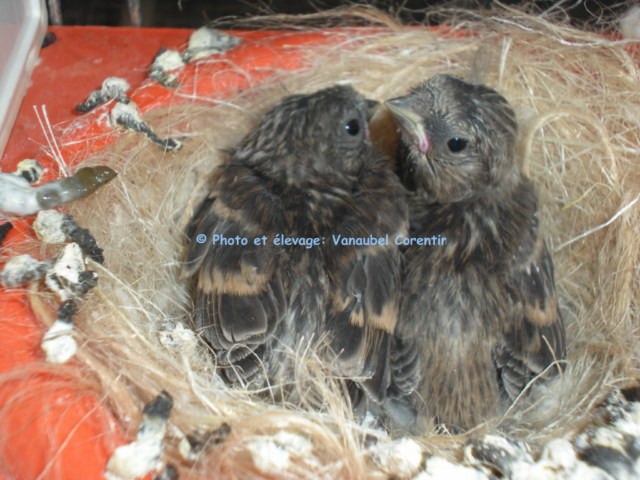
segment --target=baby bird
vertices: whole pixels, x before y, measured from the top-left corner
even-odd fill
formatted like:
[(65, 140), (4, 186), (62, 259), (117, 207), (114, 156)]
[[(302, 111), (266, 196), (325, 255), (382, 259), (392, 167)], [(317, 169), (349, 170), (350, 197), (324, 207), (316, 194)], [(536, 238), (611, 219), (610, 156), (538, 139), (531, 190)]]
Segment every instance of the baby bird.
[(413, 88), (408, 95), (390, 100), (386, 104), (399, 122), (401, 134), (396, 171), (409, 192), (410, 230), (413, 244), (406, 247), (398, 337), (417, 351), (417, 410), (454, 430), (465, 430), (502, 411), (536, 375), (560, 371), (558, 362), (565, 358), (565, 333), (555, 290), (553, 262), (544, 240), (537, 214), (537, 200), (532, 183), (520, 170), (515, 154), (517, 126), (514, 112), (504, 97), (488, 87), (469, 84), (452, 76), (437, 75)]
[[(187, 230), (188, 244), (183, 274), (196, 282), (194, 324), (211, 346), (228, 381), (255, 388), (284, 385), (293, 381), (296, 365), (295, 354), (326, 340), (321, 355), (334, 364), (336, 375), (362, 378), (359, 384), (376, 401), (382, 401), (391, 385), (393, 367), (389, 358), (399, 305), (401, 254), (393, 243), (378, 245), (343, 245), (338, 239), (366, 240), (408, 232), (408, 212), (401, 184), (382, 156), (370, 145), (367, 118), (371, 103), (349, 86), (335, 86), (311, 94), (289, 96), (273, 107), (231, 153), (228, 161), (215, 170), (208, 194), (191, 220)], [(240, 244), (231, 245), (220, 240), (238, 237)], [(214, 241), (198, 243), (198, 235), (205, 235)]]

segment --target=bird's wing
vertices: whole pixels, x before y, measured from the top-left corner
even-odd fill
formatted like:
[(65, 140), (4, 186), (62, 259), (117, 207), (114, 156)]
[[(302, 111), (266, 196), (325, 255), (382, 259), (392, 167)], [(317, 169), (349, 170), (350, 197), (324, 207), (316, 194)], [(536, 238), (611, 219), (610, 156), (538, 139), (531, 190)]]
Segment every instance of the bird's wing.
[(503, 342), (494, 350), (494, 360), (504, 392), (512, 399), (519, 394), (522, 389), (534, 376), (544, 373), (556, 373), (562, 368), (560, 363), (565, 357), (565, 329), (558, 305), (555, 288), (553, 260), (539, 233), (528, 252), (521, 252), (520, 259), (511, 271), (507, 288), (516, 305), (516, 317), (504, 333)]
[[(328, 330), (334, 351), (339, 354), (337, 363), (345, 375), (367, 377), (359, 383), (370, 399), (376, 402), (383, 401), (397, 380), (404, 382), (404, 374), (412, 369), (406, 362), (416, 361), (417, 356), (402, 350), (395, 335), (399, 307), (402, 263), (401, 252), (393, 240), (398, 234), (407, 235), (408, 213), (403, 189), (395, 176), (389, 169), (383, 158), (360, 176), (349, 199), (351, 213), (345, 216), (335, 227), (336, 232), (348, 232), (352, 238), (387, 238), (389, 242), (378, 242), (374, 245), (339, 247), (329, 253), (329, 277), (332, 282), (332, 299), (327, 316)], [(397, 389), (404, 392), (407, 385), (403, 384)]]
[[(247, 379), (258, 371), (266, 340), (272, 335), (285, 314), (286, 302), (282, 281), (277, 268), (279, 253), (268, 244), (255, 243), (255, 238), (267, 233), (254, 220), (256, 212), (235, 208), (243, 200), (231, 198), (232, 193), (215, 191), (202, 202), (186, 230), (189, 244), (183, 268), (183, 277), (194, 277), (196, 290), (194, 320), (196, 328), (202, 333), (217, 353), (219, 363), (241, 368), (241, 378)], [(227, 239), (246, 238), (246, 245), (223, 245), (220, 236)], [(198, 235), (206, 235), (206, 241), (198, 244)], [(252, 193), (249, 189), (241, 193), (251, 198)], [(245, 202), (245, 208), (250, 209), (251, 202)], [(214, 245), (214, 238), (218, 239)]]
[(353, 249), (342, 255), (335, 264), (336, 269), (332, 274), (334, 288), (333, 300), (328, 313), (328, 329), (333, 350), (337, 353), (341, 373), (348, 376), (367, 377), (361, 384), (374, 399), (382, 400), (393, 379), (393, 366), (390, 359), (393, 348), (393, 335), (397, 320), (399, 287), (400, 283), (400, 254), (393, 246), (381, 247), (369, 252)]

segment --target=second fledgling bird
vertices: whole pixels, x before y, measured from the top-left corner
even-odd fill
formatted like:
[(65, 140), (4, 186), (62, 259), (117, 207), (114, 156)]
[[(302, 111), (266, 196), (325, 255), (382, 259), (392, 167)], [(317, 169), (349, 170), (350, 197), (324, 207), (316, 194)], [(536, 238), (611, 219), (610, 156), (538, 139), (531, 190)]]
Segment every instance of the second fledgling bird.
[[(398, 311), (401, 257), (396, 245), (335, 245), (335, 239), (364, 239), (407, 232), (407, 209), (402, 186), (383, 158), (371, 147), (366, 119), (370, 103), (349, 86), (335, 86), (312, 94), (288, 96), (273, 108), (231, 153), (229, 161), (215, 170), (209, 193), (192, 218), (187, 233), (189, 241), (183, 274), (195, 280), (195, 325), (214, 350), (226, 377), (233, 382), (260, 388), (263, 384), (279, 385), (294, 381), (295, 352), (302, 352), (325, 336), (334, 355), (324, 352), (338, 376), (359, 377), (361, 388), (382, 402), (393, 377), (393, 362), (389, 361)], [(247, 238), (246, 244), (228, 245), (222, 239)], [(304, 245), (284, 244), (285, 240), (308, 240)], [(198, 234), (208, 236), (207, 243), (197, 243)]]
[[(422, 414), (456, 430), (465, 429), (501, 412), (537, 374), (558, 372), (558, 362), (565, 358), (565, 332), (555, 291), (553, 261), (545, 243), (537, 215), (537, 199), (531, 181), (524, 175), (516, 161), (515, 148), (517, 125), (514, 112), (504, 97), (491, 88), (470, 84), (451, 76), (437, 75), (413, 88), (407, 96), (389, 100), (386, 104), (399, 122), (401, 133), (397, 170), (402, 181), (409, 190), (410, 234), (416, 243), (406, 248), (398, 337), (414, 344), (420, 366), (416, 402)], [(445, 241), (418, 244), (417, 239), (438, 236)]]

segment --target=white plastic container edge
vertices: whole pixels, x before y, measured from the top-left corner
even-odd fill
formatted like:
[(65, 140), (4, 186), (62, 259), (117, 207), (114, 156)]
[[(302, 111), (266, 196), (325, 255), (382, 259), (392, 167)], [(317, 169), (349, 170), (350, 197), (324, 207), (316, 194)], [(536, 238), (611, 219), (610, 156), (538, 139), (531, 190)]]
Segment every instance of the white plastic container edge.
[(44, 0), (0, 0), (0, 160), (3, 153), (23, 98), (30, 83), (31, 74), (38, 61), (40, 48), (46, 32), (47, 22), (47, 15)]

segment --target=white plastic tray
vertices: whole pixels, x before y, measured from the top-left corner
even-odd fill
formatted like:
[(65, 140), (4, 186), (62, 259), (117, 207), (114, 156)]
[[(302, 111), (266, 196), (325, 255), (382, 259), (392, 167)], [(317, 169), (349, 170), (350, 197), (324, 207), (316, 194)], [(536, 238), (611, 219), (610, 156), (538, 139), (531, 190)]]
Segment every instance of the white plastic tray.
[(44, 0), (0, 0), (0, 159), (6, 145), (9, 135), (28, 85), (31, 74), (37, 62), (40, 49), (46, 31), (47, 17)]

